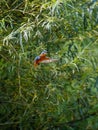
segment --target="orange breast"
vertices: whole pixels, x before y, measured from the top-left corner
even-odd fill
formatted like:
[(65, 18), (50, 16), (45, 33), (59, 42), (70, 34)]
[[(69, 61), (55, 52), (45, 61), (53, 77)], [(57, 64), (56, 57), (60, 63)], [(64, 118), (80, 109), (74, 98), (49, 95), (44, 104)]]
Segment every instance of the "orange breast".
[(41, 56), (40, 55), (40, 59), (39, 59), (34, 62), (34, 66), (37, 67), (41, 62), (45, 60), (49, 60), (50, 58), (49, 57)]

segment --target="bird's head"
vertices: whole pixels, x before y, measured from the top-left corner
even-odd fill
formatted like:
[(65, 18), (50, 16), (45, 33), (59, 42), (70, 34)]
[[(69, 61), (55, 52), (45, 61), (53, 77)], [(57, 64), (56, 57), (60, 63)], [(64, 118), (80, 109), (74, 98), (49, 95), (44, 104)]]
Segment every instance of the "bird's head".
[(40, 56), (43, 57), (47, 55), (47, 51), (45, 50), (41, 52)]

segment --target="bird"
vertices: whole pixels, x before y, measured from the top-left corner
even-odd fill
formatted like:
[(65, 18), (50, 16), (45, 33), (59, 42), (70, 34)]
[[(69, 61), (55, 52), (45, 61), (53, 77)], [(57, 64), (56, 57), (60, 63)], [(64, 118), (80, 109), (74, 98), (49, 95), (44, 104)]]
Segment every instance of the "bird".
[(36, 67), (41, 63), (48, 63), (58, 61), (58, 59), (53, 59), (49, 57), (47, 57), (47, 52), (48, 51), (44, 50), (40, 53), (40, 55), (35, 57), (34, 62), (34, 67)]
[(40, 55), (35, 57), (34, 62), (34, 66), (36, 67), (42, 62), (46, 60), (49, 60), (51, 58), (47, 57), (46, 58), (47, 52), (45, 49), (44, 51), (42, 51)]

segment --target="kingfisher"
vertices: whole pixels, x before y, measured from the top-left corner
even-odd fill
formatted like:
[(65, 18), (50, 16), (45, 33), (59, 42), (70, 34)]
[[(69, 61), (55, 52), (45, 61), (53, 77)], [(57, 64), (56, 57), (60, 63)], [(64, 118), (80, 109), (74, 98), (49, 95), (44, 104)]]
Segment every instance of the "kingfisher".
[(35, 57), (34, 62), (34, 67), (36, 67), (41, 63), (48, 63), (58, 61), (58, 59), (53, 59), (49, 57), (47, 57), (47, 51), (45, 50), (43, 51), (42, 51), (40, 55)]
[(36, 67), (37, 66), (42, 62), (47, 61), (45, 60), (50, 60), (49, 56), (48, 58), (47, 56), (46, 58), (47, 52), (45, 49), (44, 52), (43, 50), (39, 56), (35, 57), (34, 62), (34, 66)]

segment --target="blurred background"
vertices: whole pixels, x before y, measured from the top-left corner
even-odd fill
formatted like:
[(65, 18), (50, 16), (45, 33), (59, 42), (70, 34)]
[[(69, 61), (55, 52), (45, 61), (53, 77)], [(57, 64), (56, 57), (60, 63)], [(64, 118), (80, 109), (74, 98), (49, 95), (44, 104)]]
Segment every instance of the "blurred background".
[[(20, 0), (0, 0), (1, 7), (0, 12), (0, 78), (0, 128), (3, 130), (9, 130), (11, 129), (16, 130), (20, 129), (21, 130), (98, 130), (98, 0), (82, 0), (84, 1), (76, 0)], [(47, 56), (59, 60), (56, 62), (45, 64), (40, 64), (35, 70), (34, 65), (34, 61), (35, 57), (39, 55), (43, 50), (47, 50), (48, 53)]]

